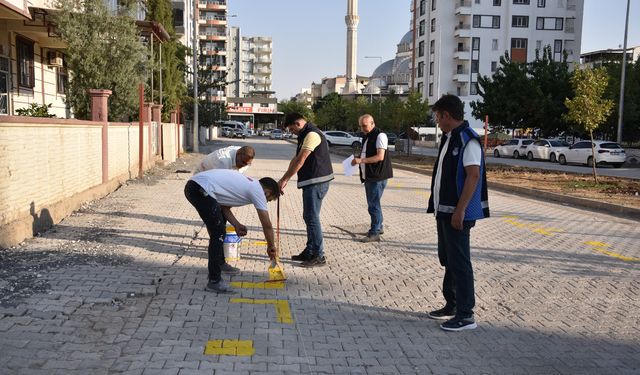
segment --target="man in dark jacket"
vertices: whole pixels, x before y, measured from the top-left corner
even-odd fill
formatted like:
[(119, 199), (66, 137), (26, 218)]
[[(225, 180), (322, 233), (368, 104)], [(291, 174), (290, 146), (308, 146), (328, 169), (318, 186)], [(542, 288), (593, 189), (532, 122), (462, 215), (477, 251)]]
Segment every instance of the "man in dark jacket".
[(293, 175), (297, 174), (297, 187), (302, 189), (303, 201), (303, 216), (307, 229), (307, 242), (304, 250), (299, 254), (292, 257), (293, 261), (302, 261), (302, 267), (317, 267), (326, 265), (326, 259), (324, 255), (323, 236), (320, 220), (320, 211), (322, 202), (328, 191), (330, 181), (334, 179), (328, 145), (323, 133), (313, 124), (307, 122), (300, 113), (291, 113), (286, 116), (284, 124), (291, 132), (297, 135), (298, 143), (296, 155), (291, 161), (288, 169), (278, 183), (282, 192)]
[(442, 288), (446, 303), (444, 307), (429, 313), (429, 317), (436, 319), (449, 319), (441, 325), (442, 330), (457, 331), (477, 328), (473, 312), (475, 304), (473, 272), (470, 254), (470, 231), (476, 220), (489, 217), (489, 210), (484, 157), (479, 137), (464, 119), (464, 105), (456, 95), (444, 95), (432, 106), (437, 122), (443, 133), (437, 160), (432, 174), (431, 195), (427, 212), (436, 214), (439, 260), (445, 271)]
[(383, 216), (381, 206), (381, 198), (387, 183), (388, 179), (393, 177), (392, 165), (389, 153), (387, 152), (388, 144), (388, 140), (387, 135), (375, 127), (375, 123), (373, 117), (366, 113), (359, 118), (359, 125), (361, 130), (364, 134), (362, 151), (360, 157), (352, 159), (352, 165), (360, 164), (360, 180), (364, 183), (368, 209), (371, 219), (371, 225), (365, 237), (360, 240), (362, 242), (369, 242), (380, 241), (380, 235), (384, 233), (383, 224)]

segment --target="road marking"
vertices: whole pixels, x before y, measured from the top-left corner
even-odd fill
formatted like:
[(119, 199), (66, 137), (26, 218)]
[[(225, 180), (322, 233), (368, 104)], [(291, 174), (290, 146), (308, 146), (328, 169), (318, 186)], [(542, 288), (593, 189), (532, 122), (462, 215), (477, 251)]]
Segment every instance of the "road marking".
[(544, 227), (540, 224), (536, 223), (528, 223), (520, 222), (516, 220), (517, 216), (503, 216), (503, 221), (518, 228), (527, 229), (531, 230), (532, 232), (547, 236), (552, 236), (556, 233), (560, 233), (564, 232), (563, 230), (549, 227)]
[(250, 240), (249, 245), (254, 245), (258, 246), (263, 245), (267, 245), (267, 242), (265, 241), (251, 241)]
[(588, 241), (583, 243), (590, 246), (591, 246), (593, 251), (599, 252), (599, 253), (610, 256), (617, 259), (629, 262), (640, 262), (640, 258), (638, 258), (622, 255), (607, 249), (610, 245), (605, 243), (594, 241)]
[(284, 300), (267, 299), (265, 300), (260, 299), (238, 298), (234, 298), (230, 299), (231, 304), (232, 303), (265, 304), (270, 304), (274, 305), (276, 311), (278, 322), (283, 323), (293, 324), (293, 320), (291, 314), (291, 312), (288, 301)]
[(238, 288), (253, 289), (283, 289), (285, 285), (284, 281), (264, 282), (250, 282), (243, 281), (239, 282), (230, 282), (230, 286)]
[(204, 351), (204, 355), (218, 355), (241, 356), (252, 356), (255, 352), (252, 340), (212, 340), (207, 342)]

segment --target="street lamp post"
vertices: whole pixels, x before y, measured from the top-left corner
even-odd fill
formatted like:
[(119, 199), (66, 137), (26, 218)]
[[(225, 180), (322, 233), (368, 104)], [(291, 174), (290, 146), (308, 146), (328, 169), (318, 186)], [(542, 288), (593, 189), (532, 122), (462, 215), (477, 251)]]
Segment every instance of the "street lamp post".
[(627, 0), (626, 16), (625, 27), (625, 33), (624, 38), (622, 63), (621, 72), (620, 92), (619, 103), (619, 111), (617, 129), (617, 142), (619, 145), (622, 141), (623, 115), (624, 100), (625, 84), (626, 66), (627, 54), (627, 38), (628, 30), (629, 16), (630, 0)]
[(193, 0), (193, 34), (193, 41), (192, 39), (193, 47), (193, 97), (194, 101), (193, 126), (193, 152), (195, 153), (199, 152), (199, 141), (198, 110), (199, 103), (198, 88), (198, 70), (199, 66), (198, 61), (198, 43), (197, 26), (199, 21), (198, 0)]

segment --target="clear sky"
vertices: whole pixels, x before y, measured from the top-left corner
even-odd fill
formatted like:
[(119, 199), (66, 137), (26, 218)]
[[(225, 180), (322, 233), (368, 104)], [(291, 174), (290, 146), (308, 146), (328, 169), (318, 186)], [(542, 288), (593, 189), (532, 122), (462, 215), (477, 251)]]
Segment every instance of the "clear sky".
[[(348, 0), (228, 0), (228, 14), (236, 16), (229, 19), (229, 25), (240, 27), (242, 36), (269, 36), (273, 38), (273, 89), (280, 100), (289, 98), (304, 88), (309, 88), (312, 81), (318, 82), (323, 78), (346, 73), (346, 26), (344, 20)], [(410, 0), (359, 0), (358, 50), (357, 73), (368, 77), (379, 64), (379, 58), (368, 59), (364, 56), (381, 56), (384, 62), (395, 57), (396, 45), (411, 26)], [(585, 0), (584, 21), (581, 52), (618, 47), (623, 44), (626, 0)], [(631, 0), (628, 46), (640, 46), (640, 0)]]

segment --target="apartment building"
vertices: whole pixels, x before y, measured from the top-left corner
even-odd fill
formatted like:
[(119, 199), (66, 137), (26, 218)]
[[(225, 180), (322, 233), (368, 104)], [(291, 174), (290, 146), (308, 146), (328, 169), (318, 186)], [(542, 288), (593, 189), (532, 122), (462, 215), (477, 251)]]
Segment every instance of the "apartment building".
[[(581, 67), (586, 68), (592, 68), (599, 67), (608, 63), (615, 63), (613, 62), (621, 63), (623, 58), (623, 48), (614, 48), (610, 49), (587, 52), (581, 54)], [(632, 63), (636, 61), (640, 58), (640, 46), (636, 46), (627, 48), (626, 59), (627, 63)]]
[(247, 97), (252, 95), (252, 93), (272, 93), (272, 38), (263, 36), (242, 37), (239, 27), (233, 27), (229, 29), (228, 39), (229, 43), (228, 63), (227, 90), (227, 96), (232, 97)]
[(551, 45), (554, 59), (560, 61), (566, 51), (570, 63), (579, 64), (584, 0), (413, 0), (412, 12), (416, 34), (415, 75), (414, 88), (432, 103), (445, 93), (459, 95), (465, 104), (465, 115), (478, 128), (481, 122), (471, 119), (469, 102), (481, 99), (477, 94), (478, 75), (489, 76), (497, 70), (501, 56), (508, 52), (514, 61), (529, 62), (535, 59), (536, 51)]

